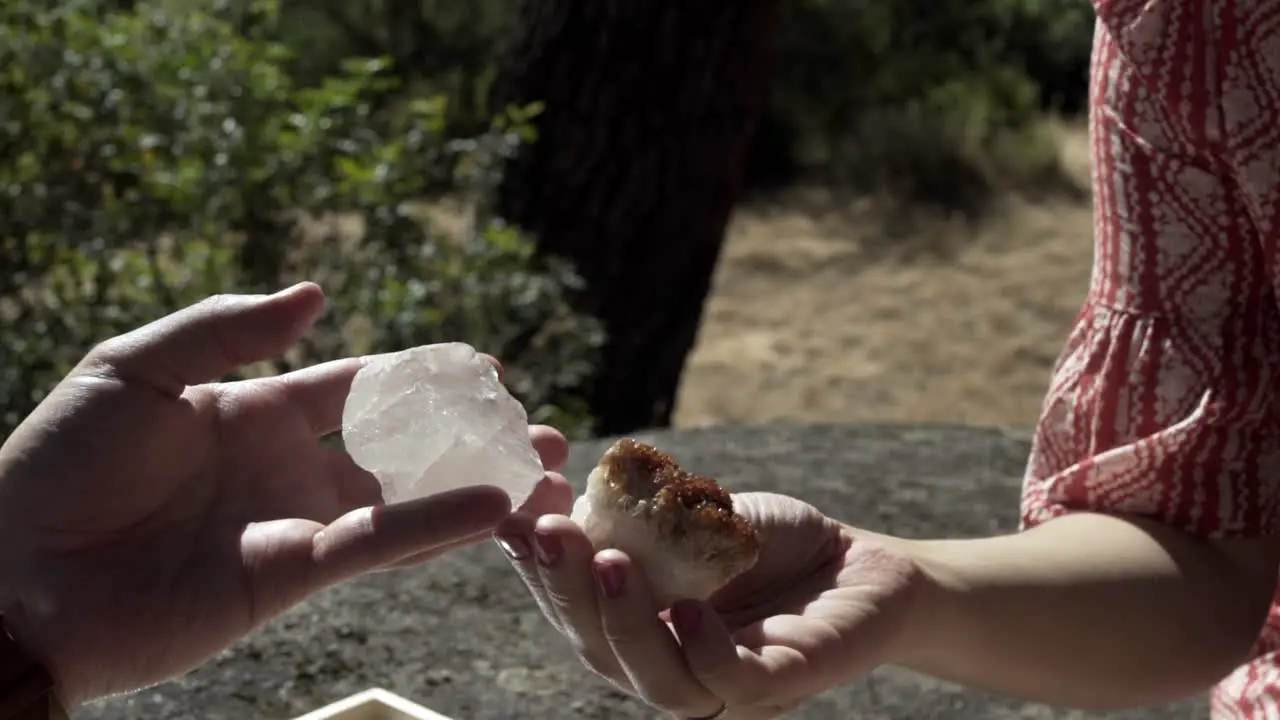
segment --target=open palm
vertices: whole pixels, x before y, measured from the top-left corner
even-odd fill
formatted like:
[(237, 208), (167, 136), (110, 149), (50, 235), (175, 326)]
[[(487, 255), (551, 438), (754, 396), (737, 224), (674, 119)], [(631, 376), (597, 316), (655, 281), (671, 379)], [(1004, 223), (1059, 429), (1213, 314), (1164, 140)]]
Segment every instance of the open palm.
[[(317, 287), (308, 284), (276, 296), (223, 298), (203, 303), (99, 346), (63, 381), (0, 449), (0, 570), (6, 583), (0, 606), (16, 634), (51, 668), (66, 703), (135, 688), (192, 668), (241, 635), (324, 586), (370, 570), (423, 560), (448, 548), (484, 537), (509, 511), (509, 500), (497, 488), (475, 488), (410, 503), (382, 506), (379, 484), (343, 451), (320, 443), (320, 437), (339, 428), (346, 391), (364, 359), (341, 360), (277, 377), (230, 383), (209, 383), (242, 365), (278, 355), (309, 329), (324, 301)], [(553, 457), (564, 457), (562, 436), (543, 428), (538, 444)]]
[[(503, 546), (514, 549), (515, 565), (546, 615), (571, 642), (584, 662), (595, 672), (660, 709), (682, 718), (713, 716), (751, 720), (774, 717), (820, 691), (849, 680), (884, 661), (904, 613), (913, 572), (909, 562), (830, 519), (805, 502), (771, 492), (734, 495), (736, 509), (759, 531), (762, 543), (758, 564), (715, 594), (707, 603), (683, 600), (664, 613), (655, 606), (642, 570), (617, 549), (595, 553), (579, 528), (562, 515), (514, 516), (500, 529)], [(519, 551), (520, 535), (534, 539), (533, 560)], [(562, 500), (542, 498), (541, 510), (557, 509)]]

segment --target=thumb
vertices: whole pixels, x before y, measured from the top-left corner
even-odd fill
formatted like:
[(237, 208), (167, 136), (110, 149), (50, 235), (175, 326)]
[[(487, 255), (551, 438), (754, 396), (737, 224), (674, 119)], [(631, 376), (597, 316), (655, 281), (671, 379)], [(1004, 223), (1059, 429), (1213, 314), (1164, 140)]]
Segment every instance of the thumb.
[(245, 365), (278, 356), (309, 331), (324, 306), (323, 291), (314, 283), (300, 283), (273, 295), (220, 295), (211, 297), (126, 334), (112, 338), (100, 344), (87, 355), (81, 366), (150, 385), (176, 397), (188, 386), (213, 381)]

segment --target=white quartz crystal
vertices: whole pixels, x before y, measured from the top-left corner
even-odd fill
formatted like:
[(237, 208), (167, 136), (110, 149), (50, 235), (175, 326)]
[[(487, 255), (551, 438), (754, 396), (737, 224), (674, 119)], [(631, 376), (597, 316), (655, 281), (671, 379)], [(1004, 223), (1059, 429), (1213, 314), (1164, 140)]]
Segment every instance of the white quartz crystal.
[(343, 416), (343, 441), (354, 462), (377, 477), (386, 503), (403, 502), (467, 486), (490, 485), (503, 489), (511, 498), (513, 509), (521, 506), (543, 475), (541, 462), (529, 439), (527, 412), (502, 384), (494, 366), (467, 344), (447, 343), (414, 348), (377, 358), (359, 370), (348, 393)]

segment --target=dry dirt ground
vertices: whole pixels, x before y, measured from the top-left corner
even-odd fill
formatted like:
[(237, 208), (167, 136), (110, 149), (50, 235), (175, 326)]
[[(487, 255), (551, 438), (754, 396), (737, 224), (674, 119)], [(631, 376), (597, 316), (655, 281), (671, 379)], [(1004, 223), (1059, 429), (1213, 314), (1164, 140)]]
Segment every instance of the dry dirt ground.
[[(675, 422), (684, 427), (770, 420), (936, 422), (1028, 427), (1035, 422), (1051, 368), (1086, 291), (1092, 258), (1088, 195), (1033, 202), (1011, 198), (989, 216), (976, 222), (928, 220), (904, 235), (889, 236), (877, 212), (802, 193), (770, 206), (745, 207), (735, 217), (705, 312), (698, 343), (686, 367)], [(1084, 189), (1088, 182), (1087, 137), (1081, 127), (1060, 127), (1062, 162)]]

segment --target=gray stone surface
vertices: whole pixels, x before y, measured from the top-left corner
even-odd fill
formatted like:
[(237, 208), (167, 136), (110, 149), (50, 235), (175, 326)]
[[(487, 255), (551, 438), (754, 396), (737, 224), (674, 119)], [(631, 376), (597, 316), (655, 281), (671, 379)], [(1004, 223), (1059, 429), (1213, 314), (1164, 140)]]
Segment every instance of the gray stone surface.
[[(371, 686), (383, 686), (459, 720), (649, 718), (655, 715), (587, 675), (540, 615), (495, 547), (482, 545), (415, 569), (371, 576), (321, 594), (180, 681), (86, 708), (78, 717), (232, 720), (293, 717)], [(835, 517), (873, 529), (909, 536), (974, 536), (1011, 528), (1015, 524), (1019, 478), (1027, 451), (1026, 438), (997, 431), (961, 428), (819, 427), (782, 426), (640, 434), (674, 454), (685, 467), (719, 477), (734, 491), (759, 489), (785, 492), (807, 500)], [(1203, 702), (1138, 712), (1095, 715), (1059, 710), (966, 690), (901, 671), (881, 670), (862, 682), (827, 693), (791, 716), (807, 720), (850, 718), (877, 720), (1083, 718), (1207, 718)], [(579, 486), (606, 443), (577, 444), (567, 475)]]

